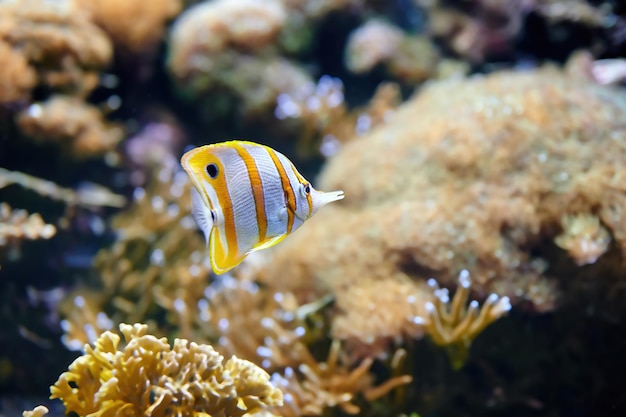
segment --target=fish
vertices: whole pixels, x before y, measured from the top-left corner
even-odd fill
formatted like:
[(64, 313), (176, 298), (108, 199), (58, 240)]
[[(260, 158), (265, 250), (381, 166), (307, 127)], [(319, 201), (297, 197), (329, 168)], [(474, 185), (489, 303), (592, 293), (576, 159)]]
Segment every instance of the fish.
[(303, 224), (325, 205), (344, 198), (343, 191), (322, 192), (315, 189), (299, 172), (286, 156), (270, 147), (250, 141), (232, 140), (197, 147), (186, 152), (181, 159), (181, 165), (191, 180), (193, 186), (191, 192), (191, 213), (198, 227), (204, 234), (212, 268), (216, 274), (226, 273), (241, 263), (249, 253), (269, 248), (279, 243)]

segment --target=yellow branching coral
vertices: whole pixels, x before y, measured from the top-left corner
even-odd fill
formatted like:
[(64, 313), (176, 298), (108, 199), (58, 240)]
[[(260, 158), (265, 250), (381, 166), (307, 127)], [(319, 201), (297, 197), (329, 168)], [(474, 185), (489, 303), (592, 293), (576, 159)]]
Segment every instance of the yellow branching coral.
[(600, 222), (599, 218), (591, 214), (578, 214), (576, 215), (567, 215), (562, 217), (561, 224), (563, 228), (563, 233), (556, 237), (554, 241), (556, 245), (567, 251), (569, 254), (579, 266), (595, 263), (600, 256), (606, 252), (611, 241), (611, 237), (608, 231)]
[(465, 362), (470, 344), (484, 329), (511, 309), (509, 297), (500, 297), (494, 293), (489, 295), (483, 306), (479, 307), (478, 301), (474, 300), (467, 304), (471, 286), (470, 276), (468, 270), (462, 270), (458, 277), (459, 284), (454, 297), (450, 299), (448, 290), (444, 288), (439, 288), (437, 282), (432, 278), (427, 283), (434, 288), (435, 297), (433, 302), (426, 302), (426, 319), (424, 323), (424, 329), (437, 345), (448, 347), (450, 356), (454, 367), (460, 367)]
[[(373, 386), (373, 378), (369, 371), (374, 361), (371, 357), (363, 361), (354, 370), (341, 365), (340, 356), (341, 343), (336, 340), (332, 343), (326, 363), (318, 363), (307, 350), (302, 357), (302, 362), (295, 371), (291, 368), (286, 368), (282, 374), (274, 373), (271, 380), (284, 391), (285, 397), (285, 404), (278, 412), (284, 417), (311, 415), (322, 415), (326, 407), (338, 407), (347, 414), (357, 414), (361, 409), (353, 402), (358, 395), (362, 395), (370, 402), (382, 397), (398, 386), (412, 382), (412, 377), (408, 375), (397, 376), (390, 379), (378, 386)], [(404, 356), (404, 351), (400, 350), (398, 356)]]
[(121, 324), (120, 329), (126, 341), (126, 347), (120, 348), (120, 336), (111, 332), (104, 332), (92, 346), (86, 346), (84, 355), (75, 360), (51, 388), (51, 398), (62, 399), (68, 413), (72, 412), (82, 417), (143, 416), (238, 416), (263, 410), (268, 407), (281, 406), (283, 402), (282, 392), (271, 384), (269, 374), (250, 362), (233, 357), (224, 363), (224, 358), (209, 345), (201, 345), (177, 338), (171, 347), (165, 338), (158, 339), (147, 333), (147, 326), (140, 324), (131, 325)]

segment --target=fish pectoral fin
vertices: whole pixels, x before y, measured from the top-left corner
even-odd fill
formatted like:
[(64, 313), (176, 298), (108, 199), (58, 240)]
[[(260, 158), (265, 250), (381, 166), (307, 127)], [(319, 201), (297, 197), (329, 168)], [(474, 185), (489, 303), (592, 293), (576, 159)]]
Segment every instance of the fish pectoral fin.
[(199, 192), (194, 186), (191, 190), (192, 216), (198, 227), (204, 234), (207, 245), (208, 246), (210, 234), (214, 224), (212, 214), (210, 208), (206, 205)]
[(272, 238), (266, 239), (266, 240), (255, 245), (250, 252), (258, 251), (261, 250), (269, 248), (279, 243), (283, 240), (284, 240), (287, 235), (288, 234), (281, 234), (283, 235), (276, 236)]

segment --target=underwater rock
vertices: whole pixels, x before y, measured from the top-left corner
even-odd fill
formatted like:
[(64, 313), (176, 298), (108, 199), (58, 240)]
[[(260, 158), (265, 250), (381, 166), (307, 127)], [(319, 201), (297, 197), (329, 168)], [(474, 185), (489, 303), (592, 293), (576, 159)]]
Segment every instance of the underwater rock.
[[(626, 160), (626, 96), (622, 92), (571, 78), (556, 70), (547, 69), (531, 72), (505, 72), (462, 80), (450, 80), (429, 84), (421, 93), (398, 108), (387, 123), (346, 144), (328, 164), (318, 184), (321, 188), (345, 190), (346, 200), (321, 212), (309, 225), (269, 252), (273, 257), (258, 274), (260, 281), (311, 299), (328, 290), (334, 294), (339, 314), (333, 318), (333, 335), (341, 339), (356, 336), (371, 344), (376, 336), (397, 337), (414, 332), (407, 317), (417, 314), (412, 304), (420, 300), (426, 278), (435, 277), (445, 286), (454, 285), (454, 278), (462, 268), (473, 272), (473, 290), (482, 298), (491, 293), (509, 297), (513, 305), (528, 301), (538, 312), (553, 309), (558, 294), (555, 281), (545, 274), (551, 260), (546, 254), (547, 248), (565, 257), (569, 256), (555, 245), (565, 246), (561, 239), (554, 242), (562, 228), (563, 215), (596, 216), (624, 254), (626, 250), (626, 224), (624, 220)], [(578, 245), (573, 262), (603, 258), (594, 245), (594, 255), (579, 253), (583, 245)], [(568, 240), (572, 240), (577, 228), (569, 228)], [(380, 318), (386, 325), (373, 326)]]

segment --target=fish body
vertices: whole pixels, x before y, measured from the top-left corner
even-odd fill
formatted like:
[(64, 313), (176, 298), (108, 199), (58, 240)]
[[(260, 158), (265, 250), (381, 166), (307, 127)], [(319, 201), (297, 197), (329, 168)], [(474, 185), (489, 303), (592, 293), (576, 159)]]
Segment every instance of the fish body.
[(251, 142), (235, 140), (195, 148), (184, 154), (181, 160), (182, 166), (192, 180), (192, 212), (194, 219), (204, 234), (210, 249), (210, 262), (215, 273), (222, 274), (240, 264), (248, 253), (270, 247), (278, 243), (299, 227), (324, 205), (343, 198), (343, 191), (323, 192), (314, 189), (287, 157), (267, 146)]

